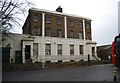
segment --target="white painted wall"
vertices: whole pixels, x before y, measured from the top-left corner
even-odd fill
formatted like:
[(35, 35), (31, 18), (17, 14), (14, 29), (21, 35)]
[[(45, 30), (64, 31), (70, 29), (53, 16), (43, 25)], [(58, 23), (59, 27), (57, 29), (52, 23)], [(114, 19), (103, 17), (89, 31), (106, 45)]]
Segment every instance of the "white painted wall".
[[(39, 49), (42, 49), (40, 50), (39, 51), (39, 59), (40, 57), (39, 61), (42, 61), (44, 55), (45, 59), (44, 57), (45, 62), (47, 60), (52, 60), (52, 62), (57, 62), (57, 61), (62, 59), (64, 61), (69, 61), (71, 60), (69, 59), (78, 61), (84, 59), (86, 62), (88, 59), (87, 60), (88, 54), (92, 55), (92, 47), (95, 47), (96, 49), (96, 45), (94, 44), (92, 44), (86, 45), (87, 42), (89, 42), (89, 40), (72, 39), (59, 38), (49, 37), (42, 37), (36, 36), (35, 41), (33, 42), (37, 43), (41, 43), (39, 47)], [(45, 43), (51, 43), (51, 55), (45, 55)], [(57, 45), (60, 41), (62, 44), (63, 49), (62, 52), (63, 50), (63, 54), (62, 56), (58, 55), (57, 54)], [(76, 55), (71, 56), (70, 53), (70, 45), (71, 43), (74, 44), (74, 54)], [(84, 45), (84, 55), (80, 55), (79, 52), (79, 45)], [(91, 58), (90, 56), (91, 60), (94, 60), (95, 58), (91, 56)]]
[[(14, 34), (8, 34), (9, 38), (8, 36), (7, 39), (2, 43), (3, 45), (1, 46), (6, 47), (9, 43), (11, 47), (10, 52), (10, 59), (14, 59), (13, 60), (14, 63), (15, 59), (15, 51), (17, 50), (21, 50), (21, 41), (23, 37), (27, 37), (28, 35)], [(11, 61), (12, 60), (10, 60), (10, 61)]]
[[(23, 63), (25, 63), (25, 45), (31, 45), (31, 59), (34, 59), (33, 52), (33, 41), (23, 41), (22, 54)], [(34, 61), (33, 60), (33, 62), (34, 62)]]
[[(74, 39), (66, 38), (62, 38), (48, 37), (34, 36), (34, 41), (23, 41), (22, 53), (23, 59), (23, 64), (25, 61), (25, 57), (24, 53), (25, 45), (31, 45), (31, 58), (35, 58), (33, 54), (33, 43), (38, 43), (38, 59), (34, 59), (34, 60), (38, 60), (39, 62), (43, 62), (47, 61), (56, 62), (59, 60), (63, 60), (63, 62), (69, 61), (72, 60), (78, 61), (82, 60), (87, 61), (88, 59), (88, 54), (90, 54), (90, 58), (91, 60), (95, 60), (94, 56), (93, 58), (92, 55), (92, 47), (95, 47), (95, 51), (96, 49), (96, 44), (88, 44), (86, 45), (87, 42), (93, 42), (89, 40), (86, 40)], [(12, 33), (12, 36), (14, 40), (13, 40), (9, 38), (8, 39), (6, 44), (9, 43), (10, 43), (12, 48), (11, 51), (11, 57), (14, 57), (15, 55), (15, 50), (21, 50), (21, 40), (25, 37), (29, 40), (31, 38), (27, 38), (30, 35), (26, 35), (20, 34), (22, 35), (15, 34), (13, 35)], [(51, 43), (51, 55), (45, 55), (45, 43)], [(62, 44), (62, 49), (63, 47), (62, 51), (63, 55), (57, 55), (57, 44)], [(83, 45), (84, 47), (83, 46), (84, 50), (84, 55), (80, 55), (79, 52), (79, 45)], [(74, 55), (70, 55), (70, 44), (74, 44)]]

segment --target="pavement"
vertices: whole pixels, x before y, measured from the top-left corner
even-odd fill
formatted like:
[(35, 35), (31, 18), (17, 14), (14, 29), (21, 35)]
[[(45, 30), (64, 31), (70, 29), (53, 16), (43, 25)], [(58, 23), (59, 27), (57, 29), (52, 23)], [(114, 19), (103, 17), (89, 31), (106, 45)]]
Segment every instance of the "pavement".
[(71, 67), (55, 69), (47, 69), (37, 70), (23, 71), (19, 71), (3, 72), (2, 75), (2, 81), (113, 81), (113, 76), (114, 76), (113, 72), (114, 66), (111, 64), (105, 64), (103, 65), (95, 65), (91, 66), (79, 67), (72, 67), (71, 69)]

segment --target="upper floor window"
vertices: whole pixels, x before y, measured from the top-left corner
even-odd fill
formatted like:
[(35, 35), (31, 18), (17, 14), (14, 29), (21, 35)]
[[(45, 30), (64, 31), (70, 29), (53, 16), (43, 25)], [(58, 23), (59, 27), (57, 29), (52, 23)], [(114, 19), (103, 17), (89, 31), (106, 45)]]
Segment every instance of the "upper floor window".
[(74, 45), (70, 45), (70, 55), (74, 55)]
[(58, 55), (62, 55), (62, 44), (58, 44), (57, 47), (57, 49)]
[(72, 20), (68, 21), (70, 22), (70, 26), (74, 26), (74, 21)]
[(34, 26), (33, 29), (33, 35), (38, 35), (38, 26)]
[(83, 32), (79, 32), (79, 39), (83, 39)]
[(120, 40), (120, 38), (116, 38), (117, 42), (119, 42)]
[(88, 33), (88, 39), (91, 40), (91, 33)]
[(45, 44), (45, 55), (51, 55), (51, 44)]
[(61, 24), (62, 23), (61, 18), (57, 18), (56, 20), (57, 24)]
[(78, 25), (80, 28), (83, 28), (83, 23), (84, 22), (80, 21), (79, 20)]
[(57, 30), (57, 37), (62, 37), (62, 30), (58, 29)]
[(51, 18), (52, 17), (46, 16), (46, 23), (51, 23)]
[(46, 31), (45, 36), (49, 36), (50, 38), (51, 34), (51, 29), (50, 28), (46, 28)]
[(33, 21), (36, 22), (38, 22), (38, 16), (36, 15), (33, 16)]
[(72, 31), (70, 31), (70, 35), (69, 33), (70, 38), (74, 38), (74, 32)]
[(90, 23), (86, 23), (86, 28), (90, 29), (88, 28), (90, 28)]

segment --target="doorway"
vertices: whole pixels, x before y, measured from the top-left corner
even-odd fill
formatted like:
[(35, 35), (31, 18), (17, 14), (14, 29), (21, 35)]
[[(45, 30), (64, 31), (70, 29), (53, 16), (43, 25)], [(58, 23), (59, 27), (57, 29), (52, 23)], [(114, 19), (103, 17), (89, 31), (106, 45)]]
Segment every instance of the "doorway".
[(92, 47), (92, 56), (95, 56), (95, 47)]
[(19, 63), (18, 64), (22, 63), (22, 58), (21, 51), (15, 51), (15, 63)]
[(29, 45), (25, 45), (25, 59), (30, 59), (31, 53), (31, 46)]

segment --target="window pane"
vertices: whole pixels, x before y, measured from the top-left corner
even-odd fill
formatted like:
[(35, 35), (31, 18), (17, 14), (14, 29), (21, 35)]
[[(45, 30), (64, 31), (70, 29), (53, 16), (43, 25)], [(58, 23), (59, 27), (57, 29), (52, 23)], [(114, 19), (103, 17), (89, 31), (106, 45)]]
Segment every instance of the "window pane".
[(90, 26), (90, 23), (87, 23), (86, 25), (86, 29), (87, 27), (89, 30)]
[(33, 20), (34, 22), (38, 22), (38, 16), (34, 15), (33, 18)]
[(62, 37), (62, 30), (58, 29), (57, 30), (57, 37)]
[(45, 54), (47, 55), (51, 55), (51, 44), (45, 44)]
[(78, 24), (80, 28), (83, 28), (83, 24), (82, 21), (79, 21), (79, 24)]
[(79, 49), (80, 54), (83, 54), (83, 45), (81, 45), (80, 44)]
[(61, 24), (62, 23), (60, 18), (57, 18), (57, 24)]
[(33, 43), (33, 56), (37, 56), (38, 54), (38, 43)]
[(83, 39), (83, 33), (81, 32), (79, 32), (79, 39)]
[(74, 21), (72, 20), (70, 20), (70, 26), (74, 26)]
[(51, 17), (46, 16), (46, 23), (51, 23)]
[(74, 32), (72, 31), (70, 31), (70, 38), (74, 38)]
[(38, 28), (39, 27), (35, 26), (33, 28), (33, 35), (38, 35)]
[(88, 33), (88, 39), (91, 40), (91, 33)]
[(74, 45), (70, 45), (70, 55), (74, 55)]
[(117, 38), (117, 42), (119, 42), (120, 40), (120, 38)]
[(59, 44), (57, 45), (58, 49), (58, 55), (62, 55), (62, 44)]
[(46, 28), (46, 31), (45, 36), (49, 36), (50, 38), (51, 34), (51, 29), (50, 28)]

